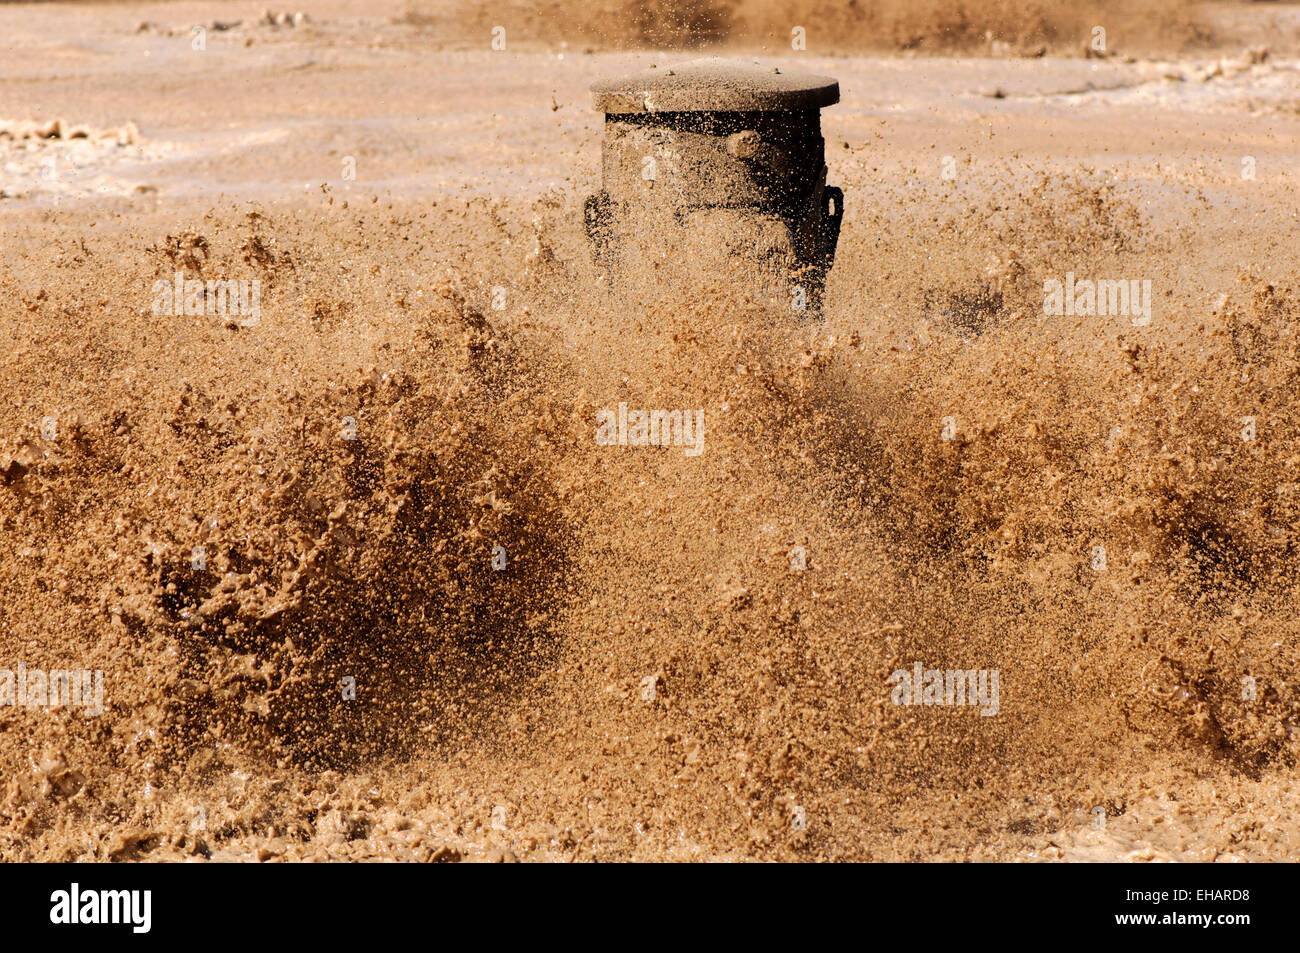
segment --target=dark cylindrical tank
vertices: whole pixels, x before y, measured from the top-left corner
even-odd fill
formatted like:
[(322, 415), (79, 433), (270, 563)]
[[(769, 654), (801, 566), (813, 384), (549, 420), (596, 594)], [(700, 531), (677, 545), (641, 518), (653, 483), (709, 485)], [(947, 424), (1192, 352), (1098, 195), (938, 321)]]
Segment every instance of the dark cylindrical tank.
[(630, 244), (671, 246), (681, 237), (673, 229), (696, 229), (706, 225), (725, 237), (720, 244), (728, 255), (749, 258), (769, 275), (787, 281), (797, 311), (805, 300), (808, 313), (819, 313), (825, 276), (833, 261), (844, 207), (841, 190), (827, 186), (824, 143), (820, 129), (820, 108), (839, 102), (839, 87), (835, 79), (716, 59), (706, 59), (646, 70), (624, 78), (599, 83), (592, 87), (595, 108), (605, 113), (601, 190), (586, 200), (585, 223), (595, 257), (616, 284), (626, 274)]

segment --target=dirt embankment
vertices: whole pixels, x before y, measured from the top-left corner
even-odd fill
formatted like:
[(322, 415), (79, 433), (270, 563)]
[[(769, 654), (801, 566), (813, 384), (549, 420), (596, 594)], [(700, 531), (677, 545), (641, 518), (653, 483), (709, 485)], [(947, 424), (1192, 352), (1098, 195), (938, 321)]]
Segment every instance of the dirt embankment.
[(437, 29), (447, 40), (472, 45), (487, 44), (493, 27), (505, 27), (506, 42), (564, 44), (574, 48), (610, 49), (727, 47), (776, 53), (800, 48), (823, 55), (912, 51), (925, 54), (972, 53), (1103, 56), (1154, 51), (1179, 52), (1213, 43), (1218, 34), (1214, 19), (1192, 0), (1096, 0), (1069, 5), (1048, 0), (917, 0), (783, 3), (778, 0), (617, 0), (581, 5), (554, 0), (545, 3), (449, 9), (437, 3), (409, 3), (399, 21)]

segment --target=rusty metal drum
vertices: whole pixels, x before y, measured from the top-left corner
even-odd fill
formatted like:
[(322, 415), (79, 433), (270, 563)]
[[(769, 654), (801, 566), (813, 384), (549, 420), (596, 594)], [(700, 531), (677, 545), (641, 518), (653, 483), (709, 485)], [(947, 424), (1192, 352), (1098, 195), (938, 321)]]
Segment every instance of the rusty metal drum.
[(820, 110), (839, 101), (838, 82), (830, 78), (711, 58), (651, 69), (592, 86), (594, 106), (605, 114), (601, 190), (587, 199), (583, 214), (594, 257), (614, 284), (628, 280), (635, 251), (679, 249), (687, 235), (707, 230), (709, 246), (728, 258), (747, 260), (768, 277), (784, 282), (797, 311), (804, 300), (811, 315), (820, 313), (824, 282), (835, 254), (843, 211), (843, 192), (828, 185), (824, 143), (820, 127)]

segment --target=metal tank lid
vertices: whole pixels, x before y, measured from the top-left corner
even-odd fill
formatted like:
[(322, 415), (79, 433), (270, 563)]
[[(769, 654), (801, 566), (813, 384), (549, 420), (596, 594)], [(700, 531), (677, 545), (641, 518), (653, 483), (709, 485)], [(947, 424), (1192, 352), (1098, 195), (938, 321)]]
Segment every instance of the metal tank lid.
[(839, 101), (839, 84), (834, 78), (798, 72), (788, 72), (780, 68), (711, 57), (646, 69), (626, 77), (598, 82), (592, 88), (594, 108), (607, 114), (701, 111), (784, 111), (827, 107)]

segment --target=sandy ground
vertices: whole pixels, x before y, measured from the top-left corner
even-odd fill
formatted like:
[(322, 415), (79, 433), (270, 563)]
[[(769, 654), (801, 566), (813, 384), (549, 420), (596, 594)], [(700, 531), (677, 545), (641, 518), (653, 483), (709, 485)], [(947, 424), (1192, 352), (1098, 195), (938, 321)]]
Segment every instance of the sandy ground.
[[(580, 226), (582, 200), (599, 186), (600, 123), (586, 89), (597, 78), (690, 57), (510, 26), (504, 52), (448, 5), (315, 3), (267, 19), (254, 3), (0, 4), (0, 668), (104, 670), (104, 713), (0, 705), (0, 859), (526, 859), (1281, 860), (1295, 857), (1300, 465), (1300, 233), (1300, 6), (1268, 4), (1197, 7), (1203, 41), (1094, 58), (993, 47), (962, 55), (785, 52), (733, 37), (729, 54), (837, 77), (843, 95), (822, 117), (831, 182), (845, 189), (846, 217), (822, 323), (789, 322), (684, 253), (660, 261), (644, 295), (611, 293), (590, 262)], [(595, 413), (618, 405), (702, 409), (709, 423), (703, 454), (597, 446)], [(1001, 672), (1000, 713), (892, 705), (890, 673), (914, 664)], [(1043, 282), (1066, 274), (1151, 281), (1152, 321), (1043, 314)], [(258, 319), (157, 312), (155, 282), (183, 276), (260, 281)]]

